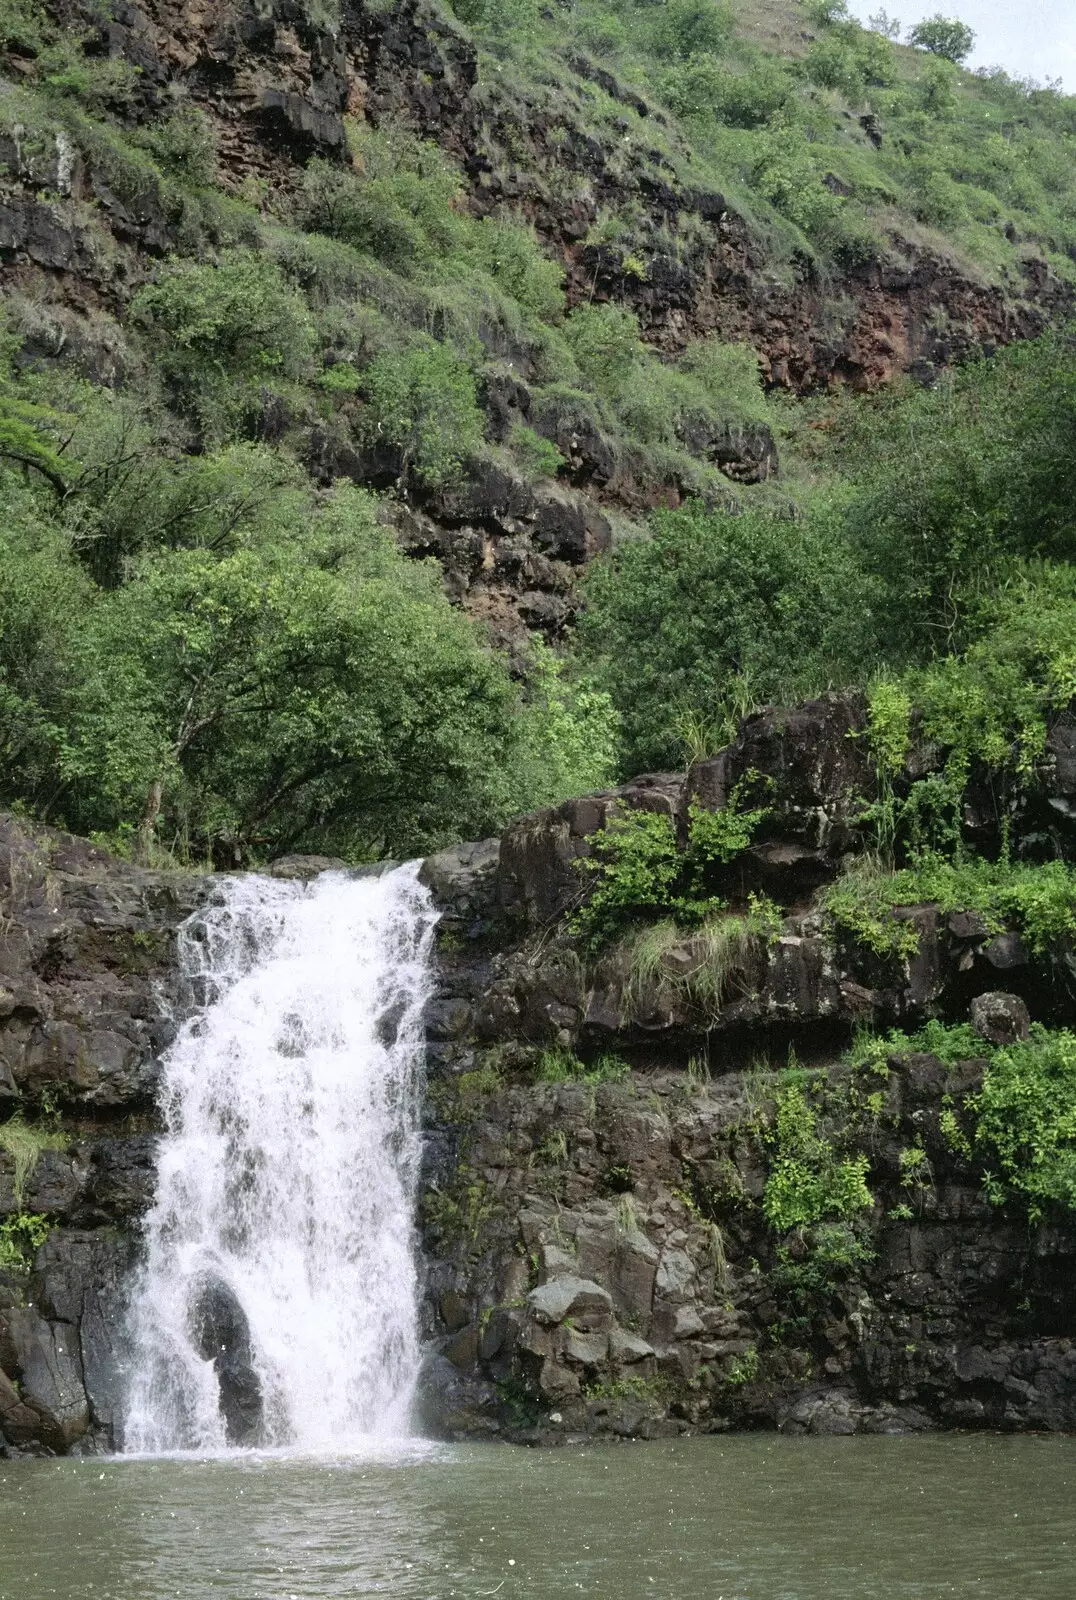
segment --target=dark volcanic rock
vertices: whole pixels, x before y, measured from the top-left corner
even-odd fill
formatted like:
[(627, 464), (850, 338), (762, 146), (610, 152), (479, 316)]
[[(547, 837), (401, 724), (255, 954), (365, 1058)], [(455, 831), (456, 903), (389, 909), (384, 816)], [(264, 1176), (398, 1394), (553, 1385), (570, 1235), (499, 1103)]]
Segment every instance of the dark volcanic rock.
[(971, 1025), (982, 1038), (992, 1044), (1002, 1046), (1029, 1038), (1030, 1020), (1026, 1004), (1017, 996), (996, 992), (989, 992), (975, 997), (971, 1003), (970, 1012)]
[(206, 883), (192, 875), (140, 870), (81, 840), (0, 815), (0, 1101), (34, 1127), (44, 1112), (46, 1144), (22, 1172), (9, 1152), (0, 1148), (0, 1219), (43, 1218), (50, 1232), (25, 1271), (0, 1272), (0, 1432), (12, 1448), (60, 1451), (116, 1447), (125, 1319), (125, 1287), (134, 1259), (133, 1229), (153, 1198), (155, 1137), (118, 1119), (154, 1115), (158, 1052), (171, 1035), (171, 1015), (178, 1002), (175, 931), (207, 893)]
[(204, 1359), (212, 1362), (218, 1379), (221, 1408), (229, 1444), (246, 1445), (256, 1442), (262, 1421), (262, 1396), (261, 1385), (253, 1365), (249, 1328), (241, 1306), (227, 1286), (214, 1278), (206, 1286), (191, 1315), (199, 1350)]

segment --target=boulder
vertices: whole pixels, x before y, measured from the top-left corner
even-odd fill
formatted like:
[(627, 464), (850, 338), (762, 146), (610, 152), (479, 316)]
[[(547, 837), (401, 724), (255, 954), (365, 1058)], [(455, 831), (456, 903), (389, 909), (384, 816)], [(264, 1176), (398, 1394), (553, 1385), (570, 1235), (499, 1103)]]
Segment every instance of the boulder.
[(342, 859), (315, 855), (290, 854), (278, 858), (271, 863), (268, 869), (270, 877), (288, 881), (307, 881), (326, 871), (346, 871), (346, 864)]
[(14, 1307), (2, 1314), (5, 1324), (5, 1344), (10, 1350), (14, 1371), (8, 1375), (18, 1380), (22, 1404), (37, 1418), (37, 1436), (51, 1450), (64, 1453), (85, 1434), (90, 1422), (89, 1405), (85, 1389), (76, 1332), (68, 1323), (48, 1323), (32, 1307)]
[(571, 1276), (553, 1278), (527, 1295), (527, 1305), (540, 1324), (549, 1325), (561, 1324), (569, 1316), (582, 1328), (608, 1326), (612, 1311), (612, 1300), (608, 1291), (592, 1281)]
[(228, 1443), (235, 1445), (248, 1445), (257, 1442), (262, 1420), (262, 1394), (260, 1381), (254, 1367), (249, 1328), (246, 1316), (235, 1294), (222, 1280), (214, 1278), (206, 1283), (191, 1315), (197, 1348), (204, 1359), (212, 1362), (218, 1378), (221, 1414), (224, 1418)]
[(1030, 1020), (1027, 1005), (1017, 996), (1002, 992), (990, 992), (975, 997), (971, 1003), (969, 1013), (972, 1028), (983, 1039), (996, 1046), (1003, 1046), (1030, 1038)]

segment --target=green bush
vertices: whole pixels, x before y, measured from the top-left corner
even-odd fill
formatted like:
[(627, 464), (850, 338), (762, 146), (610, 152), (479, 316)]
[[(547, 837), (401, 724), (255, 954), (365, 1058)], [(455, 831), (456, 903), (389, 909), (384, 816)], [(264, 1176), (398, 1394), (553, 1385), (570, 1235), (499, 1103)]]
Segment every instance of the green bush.
[(711, 0), (667, 0), (666, 4), (654, 8), (647, 19), (647, 42), (651, 51), (660, 59), (675, 59), (688, 60), (701, 53), (719, 53), (728, 45), (734, 26), (734, 18), (728, 7), (715, 5)]
[(161, 167), (183, 183), (197, 188), (212, 185), (216, 174), (217, 146), (215, 132), (208, 116), (197, 106), (185, 105), (176, 109), (166, 120), (151, 128), (147, 138), (148, 145)]
[(1076, 938), (1076, 869), (1056, 859), (1039, 865), (972, 859), (954, 860), (926, 852), (909, 866), (892, 873), (855, 869), (823, 892), (822, 902), (834, 922), (879, 954), (913, 955), (919, 946), (914, 926), (893, 916), (894, 909), (925, 903), (935, 905), (942, 913), (979, 912), (994, 934), (1013, 924), (1022, 933), (1031, 950), (1040, 955), (1073, 948)]
[(591, 569), (584, 584), (588, 607), (580, 628), (583, 656), (623, 717), (626, 770), (637, 771), (678, 764), (682, 754), (678, 728), (688, 712), (709, 726), (746, 681), (755, 701), (789, 699), (864, 668), (872, 653), (863, 625), (869, 626), (871, 582), (858, 575), (824, 516), (791, 522), (750, 511), (728, 516), (693, 505), (653, 516), (651, 536), (626, 543)]
[(802, 1085), (793, 1083), (778, 1090), (773, 1137), (773, 1158), (761, 1205), (767, 1221), (779, 1234), (821, 1223), (848, 1221), (871, 1209), (874, 1202), (866, 1181), (870, 1163), (865, 1155), (840, 1156), (829, 1139), (819, 1130), (818, 1115)]
[(699, 53), (662, 71), (658, 80), (665, 100), (678, 115), (689, 119), (714, 118), (732, 128), (751, 130), (764, 127), (788, 104), (794, 88), (788, 74), (778, 64), (763, 61), (746, 69), (731, 66), (721, 57), (707, 53)]
[(356, 171), (316, 157), (304, 169), (299, 218), (305, 227), (327, 234), (368, 253), (398, 271), (408, 272), (431, 265), (463, 243), (467, 225), (455, 208), (460, 189), (459, 177), (440, 149), (396, 128), (385, 132), (363, 129), (355, 135)]
[(295, 378), (306, 374), (313, 355), (315, 328), (304, 298), (288, 286), (274, 260), (258, 252), (240, 250), (224, 253), (216, 263), (174, 262), (162, 269), (156, 281), (142, 288), (131, 303), (131, 320), (143, 332), (157, 363), (173, 386), (178, 402), (194, 415), (208, 434), (219, 437), (229, 434), (259, 384), (275, 378)]
[(1025, 1201), (1034, 1220), (1051, 1204), (1076, 1209), (1076, 1034), (1033, 1027), (1031, 1040), (996, 1050), (991, 1055), (982, 1090), (970, 1103), (976, 1115), (975, 1146), (992, 1165), (984, 1181), (988, 1197), (999, 1205), (1014, 1195)]
[(517, 423), (510, 432), (507, 444), (526, 475), (535, 479), (555, 476), (564, 463), (564, 458), (554, 444), (540, 435), (531, 427)]
[(668, 814), (620, 808), (609, 817), (603, 830), (592, 838), (590, 856), (578, 859), (577, 867), (597, 880), (585, 901), (571, 918), (571, 927), (590, 951), (597, 951), (632, 924), (671, 914), (679, 922), (691, 926), (724, 908), (710, 886), (713, 868), (724, 866), (745, 850), (766, 813), (765, 806), (743, 807), (747, 792), (754, 784), (758, 774), (750, 774), (731, 790), (725, 807), (715, 812), (694, 804), (690, 809), (687, 845), (681, 849), (673, 819)]
[(470, 369), (451, 346), (426, 337), (403, 353), (377, 356), (361, 376), (368, 403), (364, 424), (368, 439), (390, 445), (399, 452), (402, 474), (412, 474), (423, 484), (434, 489), (459, 481), (465, 461), (481, 449), (485, 420), (477, 404), (475, 379)]
[(0, 1222), (0, 1269), (28, 1275), (36, 1252), (45, 1241), (51, 1231), (52, 1225), (46, 1215), (17, 1211)]

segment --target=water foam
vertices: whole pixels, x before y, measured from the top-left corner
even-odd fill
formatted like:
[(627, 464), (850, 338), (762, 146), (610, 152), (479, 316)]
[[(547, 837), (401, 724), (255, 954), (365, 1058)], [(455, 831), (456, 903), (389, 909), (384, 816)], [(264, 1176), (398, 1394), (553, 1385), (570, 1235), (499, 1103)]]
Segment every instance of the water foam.
[(413, 865), (368, 878), (326, 873), (307, 885), (248, 876), (222, 880), (213, 902), (181, 931), (181, 953), (194, 1008), (164, 1060), (165, 1133), (159, 1148), (157, 1197), (146, 1224), (146, 1256), (131, 1311), (133, 1352), (123, 1446), (131, 1452), (219, 1451), (237, 1443), (305, 1451), (335, 1451), (404, 1434), (418, 1365), (413, 1211), (420, 1153), (419, 1121), (424, 1006), (435, 912)]

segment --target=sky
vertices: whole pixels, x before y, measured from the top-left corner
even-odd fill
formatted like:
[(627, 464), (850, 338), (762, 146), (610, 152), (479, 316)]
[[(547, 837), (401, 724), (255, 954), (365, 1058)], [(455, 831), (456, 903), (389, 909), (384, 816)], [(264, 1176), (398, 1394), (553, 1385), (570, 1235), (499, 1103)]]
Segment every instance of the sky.
[(862, 21), (882, 9), (903, 22), (905, 31), (921, 19), (938, 13), (959, 18), (977, 31), (976, 48), (966, 64), (971, 67), (1002, 65), (1012, 76), (1032, 76), (1042, 82), (1061, 78), (1066, 92), (1076, 94), (1076, 0), (932, 0), (849, 0), (849, 10)]

